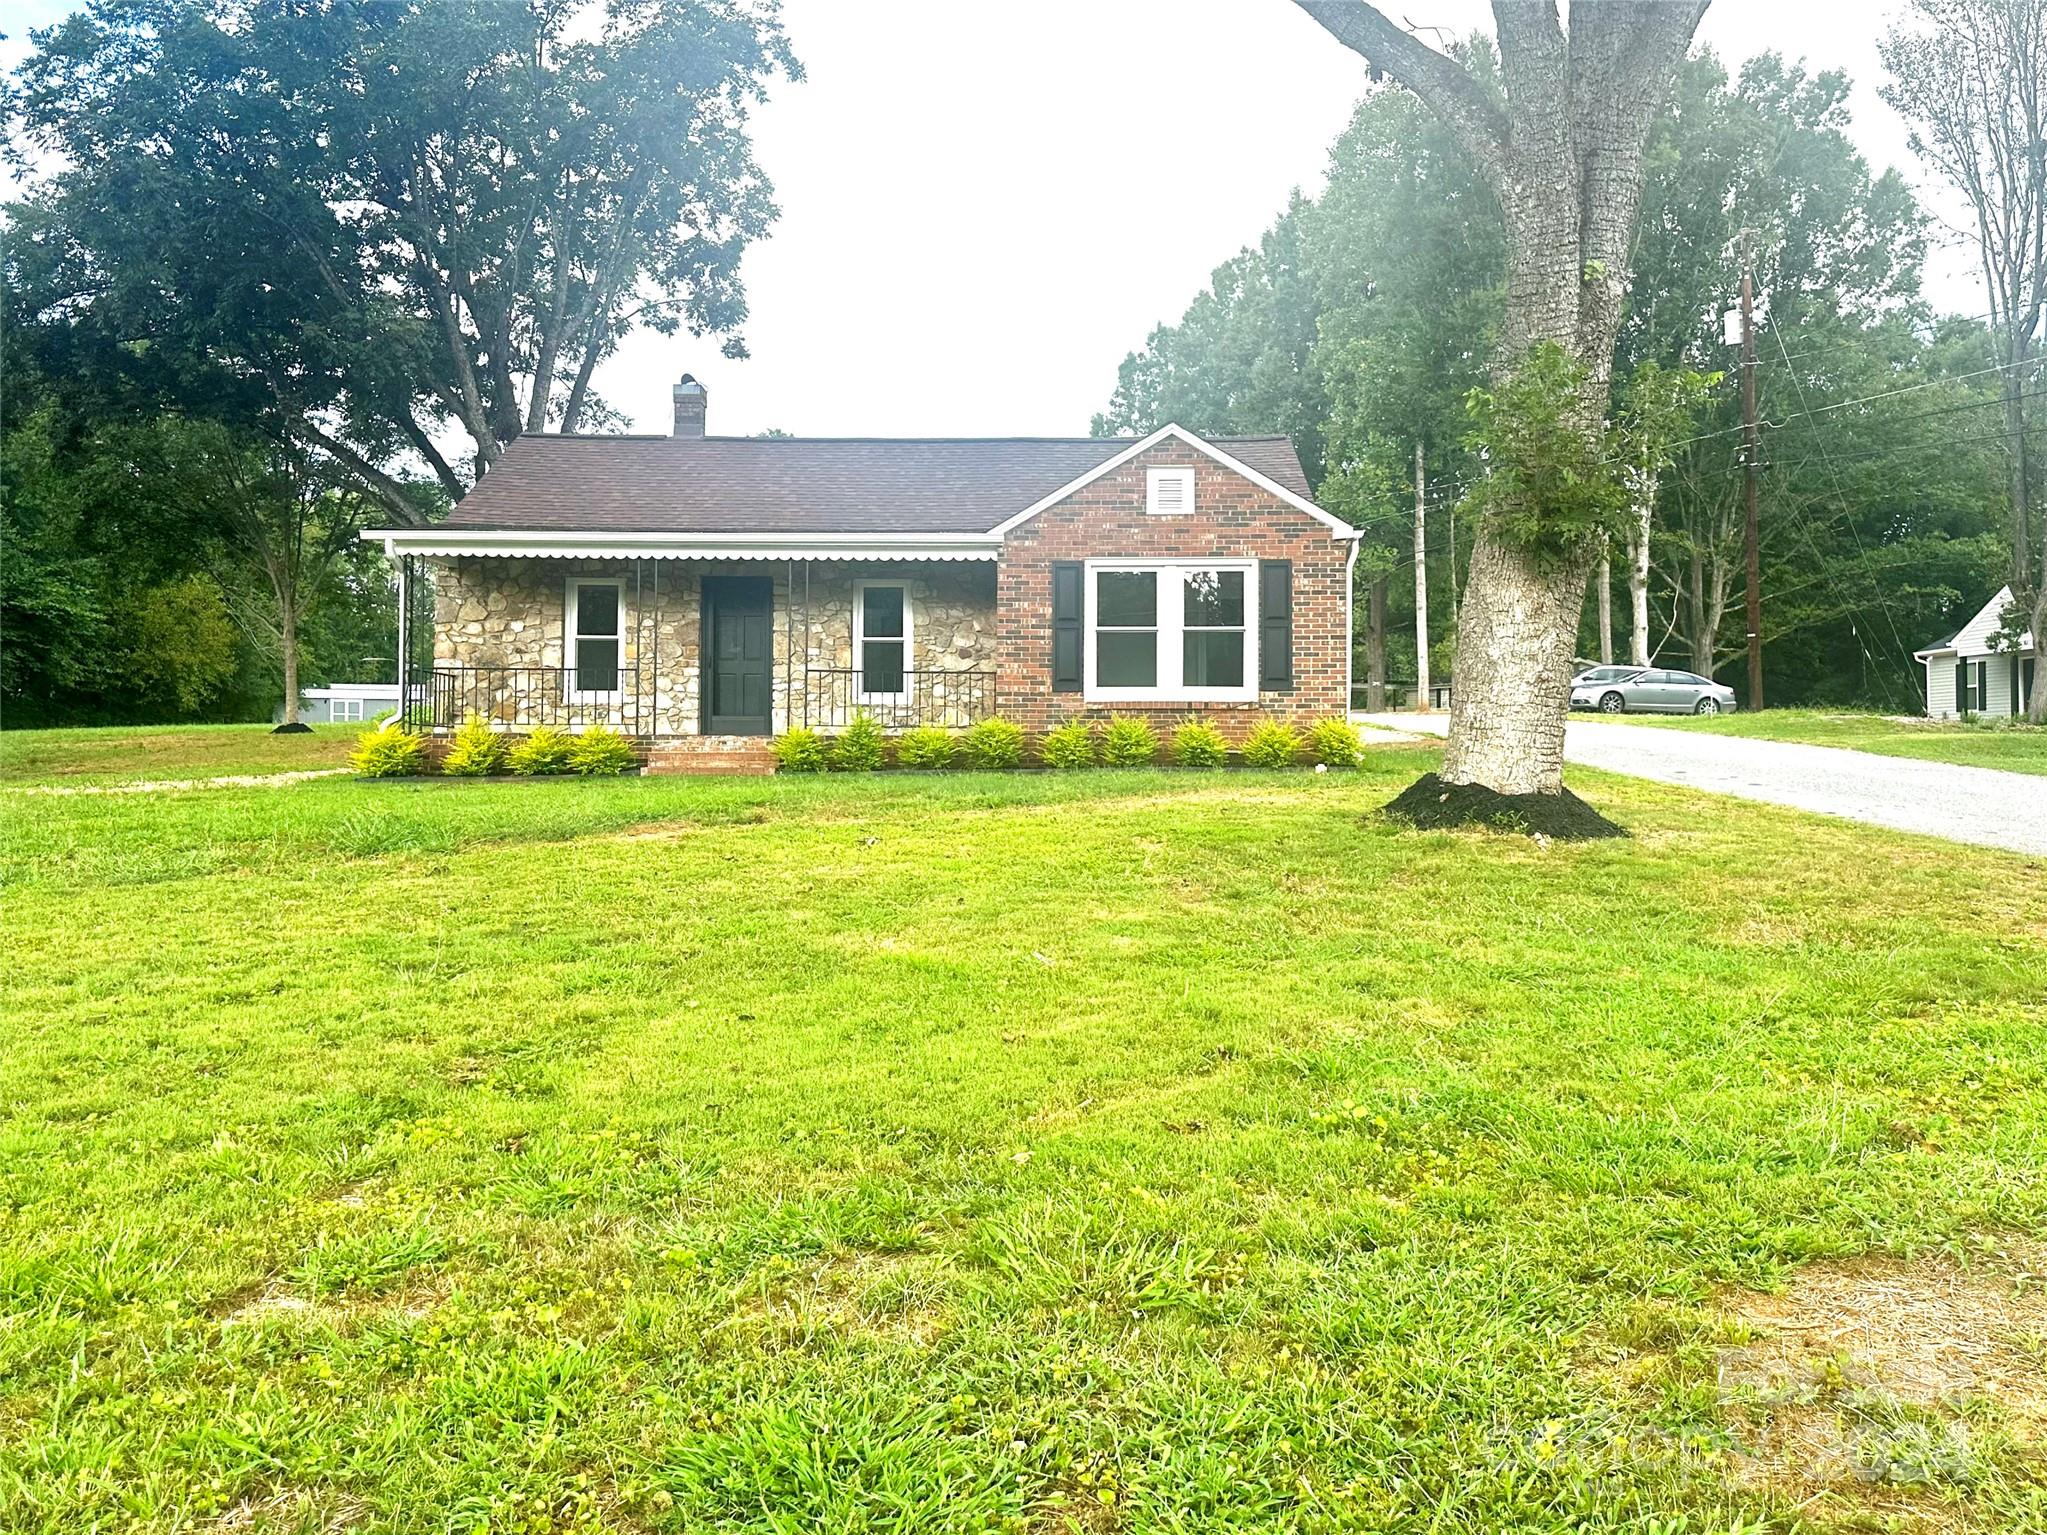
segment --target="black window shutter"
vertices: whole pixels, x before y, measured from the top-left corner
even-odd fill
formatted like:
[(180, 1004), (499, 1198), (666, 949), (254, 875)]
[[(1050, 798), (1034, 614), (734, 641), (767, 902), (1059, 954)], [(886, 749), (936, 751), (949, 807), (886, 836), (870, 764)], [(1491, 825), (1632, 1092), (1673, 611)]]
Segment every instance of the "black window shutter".
[(1266, 691), (1291, 690), (1294, 684), (1291, 562), (1286, 560), (1260, 560), (1259, 565), (1259, 688)]
[(1954, 709), (1957, 714), (1967, 712), (1968, 678), (1968, 663), (1957, 661), (1955, 671), (1955, 694)]
[(1078, 561), (1056, 561), (1051, 564), (1052, 628), (1052, 691), (1056, 693), (1082, 691), (1082, 620), (1084, 565)]

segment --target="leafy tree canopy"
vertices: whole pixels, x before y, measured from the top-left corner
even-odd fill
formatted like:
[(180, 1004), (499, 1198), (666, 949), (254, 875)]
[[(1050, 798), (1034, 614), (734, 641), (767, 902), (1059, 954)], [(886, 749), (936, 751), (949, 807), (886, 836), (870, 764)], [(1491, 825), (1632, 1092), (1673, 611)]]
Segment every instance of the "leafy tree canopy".
[(406, 452), (426, 460), (451, 496), (468, 475), (438, 447), (446, 431), (467, 436), (474, 472), (485, 471), (512, 435), (592, 415), (591, 372), (635, 325), (724, 336), (728, 353), (743, 352), (740, 256), (777, 212), (753, 156), (747, 118), (774, 76), (799, 73), (774, 14), (738, 0), (623, 0), (609, 5), (475, 5), (447, 0), (400, 6), (365, 0), (100, 0), (40, 33), (16, 83), (21, 151), (43, 149), (63, 166), (9, 213), (15, 232), (7, 275), (29, 322), (66, 327), (61, 349), (147, 399), (244, 421), (335, 458), (401, 513), (411, 509), (387, 463)]
[[(1909, 652), (1995, 589), (1999, 496), (1992, 360), (1980, 325), (1932, 316), (1918, 293), (1928, 222), (1899, 175), (1872, 172), (1848, 138), (1848, 79), (1761, 54), (1732, 75), (1709, 51), (1690, 56), (1650, 137), (1630, 296), (1616, 345), (1613, 457), (1637, 466), (1645, 440), (1657, 441), (1651, 651), (1673, 651), (1708, 672), (1738, 648), (1739, 557), (1738, 369), (1721, 324), (1737, 297), (1744, 229), (1756, 263), (1764, 469), (1765, 636), (1774, 697), (1909, 704), (1917, 683)], [(1369, 531), (1358, 565), (1365, 578), (1410, 567), (1415, 442), (1427, 445), (1430, 565), (1445, 580), (1452, 508), (1482, 485), (1465, 403), (1487, 380), (1498, 337), (1506, 260), (1494, 198), (1446, 128), (1413, 97), (1391, 85), (1368, 92), (1332, 152), (1327, 185), (1314, 197), (1297, 194), (1259, 244), (1226, 262), (1177, 324), (1159, 326), (1125, 362), (1097, 430), (1140, 432), (1174, 418), (1198, 430), (1291, 433), (1324, 505)], [(1388, 610), (1388, 672), (1413, 677), (1410, 583), (1392, 582)], [(1497, 64), (1483, 38), (1458, 52), (1471, 74), (1491, 91)], [(1457, 512), (1460, 556), (1470, 548), (1470, 519), (1500, 502), (1497, 485)], [(1431, 603), (1432, 636), (1448, 635), (1450, 603)]]

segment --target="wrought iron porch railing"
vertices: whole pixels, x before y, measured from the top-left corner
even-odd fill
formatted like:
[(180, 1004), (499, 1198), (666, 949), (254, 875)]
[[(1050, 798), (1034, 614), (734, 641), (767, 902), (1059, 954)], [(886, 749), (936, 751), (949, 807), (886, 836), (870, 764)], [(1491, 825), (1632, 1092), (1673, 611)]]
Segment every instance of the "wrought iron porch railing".
[(496, 666), (454, 667), (439, 665), (413, 680), (407, 689), (406, 718), (416, 724), (435, 729), (458, 727), (472, 714), (499, 725), (516, 729), (543, 726), (570, 728), (604, 724), (634, 737), (661, 734), (655, 697), (629, 665), (615, 674), (616, 688), (605, 692), (578, 691), (576, 674), (569, 668)]
[(930, 669), (901, 672), (901, 691), (886, 693), (868, 692), (861, 672), (854, 668), (807, 668), (801, 711), (802, 723), (813, 728), (842, 728), (864, 711), (886, 730), (926, 725), (964, 727), (988, 717), (994, 713), (996, 673), (988, 669)]

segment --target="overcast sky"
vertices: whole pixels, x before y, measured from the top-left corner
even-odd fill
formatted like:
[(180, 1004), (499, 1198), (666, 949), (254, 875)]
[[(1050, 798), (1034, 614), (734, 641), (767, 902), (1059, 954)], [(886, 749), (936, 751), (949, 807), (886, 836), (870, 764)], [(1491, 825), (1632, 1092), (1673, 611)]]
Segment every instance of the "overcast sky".
[[(749, 360), (725, 361), (715, 339), (636, 337), (598, 374), (598, 388), (642, 430), (667, 430), (670, 383), (687, 370), (707, 384), (711, 432), (736, 435), (775, 427), (805, 435), (1062, 435), (1083, 433), (1114, 387), (1117, 364), (1159, 321), (1177, 318), (1217, 264), (1259, 236), (1296, 186), (1313, 190), (1364, 81), (1363, 65), (1285, 0), (1036, 0), (1028, 6), (979, 6), (948, 0), (785, 0), (785, 23), (809, 78), (779, 86), (755, 120), (758, 160), (774, 181), (783, 217), (746, 259)], [(1896, 164), (1950, 220), (1958, 210), (1913, 164), (1903, 125), (1879, 98), (1875, 40), (1899, 6), (1846, 0), (1714, 0), (1700, 34), (1731, 65), (1769, 47), (1852, 76), (1855, 138), (1876, 168)], [(1929, 263), (1928, 294), (1943, 307), (1972, 315), (1984, 309), (1967, 244), (1952, 238)], [(1457, 33), (1490, 28), (1486, 0), (1393, 0), (1395, 17)], [(13, 13), (38, 24), (68, 7), (30, 0)]]

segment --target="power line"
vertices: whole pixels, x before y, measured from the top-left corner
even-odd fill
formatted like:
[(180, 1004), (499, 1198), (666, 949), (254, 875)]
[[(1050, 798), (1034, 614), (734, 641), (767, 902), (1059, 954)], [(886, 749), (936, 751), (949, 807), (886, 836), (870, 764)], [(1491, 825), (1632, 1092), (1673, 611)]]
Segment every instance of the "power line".
[[(1865, 576), (1870, 578), (1870, 585), (1900, 653), (1909, 654), (1910, 649), (1903, 640), (1887, 597), (1869, 570), (1869, 553), (1853, 520), (1846, 524), (1856, 545)], [(1838, 471), (1828, 458), (1823, 437), (1817, 443), (1822, 463), (1826, 468), (1840, 500), (1845, 508), (1847, 499)], [(1806, 534), (1806, 541), (1820, 567), (1825, 568), (1825, 561), (1808, 528), (1804, 528), (1802, 513), (1793, 502), (1788, 503)], [(1880, 668), (1877, 674), (1884, 687), (1887, 700), (1895, 702), (1895, 696), (1883, 672)], [(1791, 376), (1802, 405), (1806, 402), (1803, 384), (1794, 371)], [(1857, 634), (1857, 644), (1867, 659), (1868, 653)], [(1837, 589), (1836, 595), (1845, 601), (1845, 594)], [(1779, 334), (1776, 338), (1782, 351), (1782, 338)]]
[[(1992, 374), (2006, 372), (2016, 367), (2036, 365), (2035, 358), (2026, 361), (2000, 364), (1961, 374), (1946, 375), (1895, 389), (1801, 410), (1773, 420), (1765, 420), (1762, 425), (1772, 430), (1780, 430), (1792, 422), (1817, 417), (1850, 408)], [(1740, 432), (1743, 428), (1738, 424), (1676, 441), (1667, 447), (1672, 450)]]
[[(1797, 361), (1811, 356), (1824, 355), (1842, 351), (1860, 350), (1871, 343), (1883, 340), (1882, 332), (1864, 329), (1856, 338), (1812, 347), (1805, 347), (1787, 354), (1786, 361)], [(1993, 314), (1986, 312), (1967, 316), (1939, 315), (1924, 323), (1928, 329), (1936, 329), (1945, 324), (1979, 324), (1992, 320)], [(1906, 319), (1905, 323), (1913, 337), (1923, 343), (1929, 343), (1935, 338), (1921, 335), (1919, 328), (1922, 323)]]

